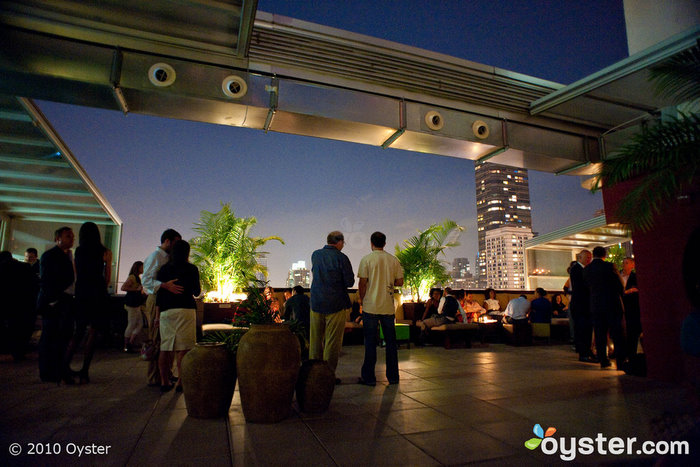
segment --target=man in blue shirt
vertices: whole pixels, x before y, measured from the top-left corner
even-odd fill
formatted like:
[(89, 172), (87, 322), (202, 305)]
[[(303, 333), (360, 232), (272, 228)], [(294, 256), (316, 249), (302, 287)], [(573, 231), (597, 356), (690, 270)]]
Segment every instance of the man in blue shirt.
[[(309, 359), (324, 359), (335, 373), (336, 370), (344, 332), (345, 322), (352, 306), (346, 289), (354, 284), (354, 276), (351, 264), (347, 256), (341, 252), (344, 245), (344, 235), (338, 231), (333, 231), (327, 235), (327, 245), (320, 249), (313, 252), (312, 257), (311, 311), (310, 322), (310, 344)], [(336, 378), (336, 384), (340, 384), (340, 379)]]

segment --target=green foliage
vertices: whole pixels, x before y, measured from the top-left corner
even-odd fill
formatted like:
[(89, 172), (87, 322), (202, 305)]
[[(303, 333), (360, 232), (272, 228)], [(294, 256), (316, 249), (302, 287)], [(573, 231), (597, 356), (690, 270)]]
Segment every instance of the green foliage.
[(650, 79), (654, 82), (657, 95), (661, 96), (674, 98), (676, 103), (678, 104), (690, 101), (700, 98), (700, 47), (697, 46), (677, 54), (661, 64), (652, 68), (649, 73)]
[(618, 271), (622, 271), (622, 267), (623, 261), (627, 255), (625, 249), (620, 245), (613, 245), (607, 248), (606, 255), (606, 260), (614, 264)]
[(272, 300), (265, 297), (264, 292), (267, 282), (258, 280), (252, 280), (245, 288), (247, 298), (240, 304), (239, 309), (236, 313), (232, 324), (235, 326), (241, 326), (248, 327), (252, 324), (272, 324), (281, 322), (280, 314), (272, 309)]
[[(415, 301), (421, 302), (421, 295), (426, 295), (430, 287), (436, 284), (447, 282), (450, 278), (445, 266), (438, 257), (448, 248), (454, 247), (459, 245), (456, 239), (465, 228), (446, 218), (442, 224), (433, 224), (423, 231), (419, 231), (418, 235), (405, 240), (403, 249), (396, 245), (395, 254), (403, 269), (404, 275), (404, 284), (410, 289)], [(448, 241), (449, 236), (456, 236), (454, 241)]]
[[(603, 183), (607, 186), (613, 186), (621, 182), (641, 177), (640, 183), (626, 195), (618, 207), (617, 216), (633, 230), (647, 231), (651, 229), (656, 215), (685, 188), (697, 182), (698, 169), (700, 165), (700, 116), (696, 113), (680, 113), (678, 117), (666, 118), (644, 128), (625, 145), (605, 160), (592, 190), (597, 191)], [(650, 71), (650, 77), (655, 83), (659, 95), (676, 97), (676, 102), (685, 102), (700, 99), (700, 48), (696, 46), (692, 49), (678, 54)]]
[(219, 342), (224, 343), (229, 352), (235, 355), (241, 338), (247, 331), (247, 329), (234, 329), (231, 331), (217, 331), (205, 334), (202, 338), (200, 342)]
[[(272, 305), (272, 300), (265, 297), (264, 291), (267, 286), (267, 282), (253, 279), (245, 289), (248, 298), (240, 304), (233, 320), (232, 325), (236, 327), (243, 327), (248, 328), (253, 324), (269, 324), (282, 323), (279, 313), (273, 310)], [(309, 343), (306, 337), (308, 330), (305, 330), (303, 324), (296, 320), (291, 320), (284, 323), (289, 326), (290, 331), (297, 336), (302, 350), (308, 349)]]
[(255, 217), (240, 218), (236, 217), (229, 204), (221, 204), (220, 212), (214, 213), (206, 211), (201, 212), (200, 222), (195, 224), (194, 230), (199, 235), (192, 240), (193, 263), (200, 269), (200, 275), (205, 291), (216, 290), (220, 295), (226, 292), (240, 292), (258, 272), (267, 275), (267, 269), (257, 262), (269, 253), (257, 250), (269, 241), (276, 240), (283, 244), (283, 240), (278, 236), (260, 237), (251, 236), (250, 232), (257, 222)]

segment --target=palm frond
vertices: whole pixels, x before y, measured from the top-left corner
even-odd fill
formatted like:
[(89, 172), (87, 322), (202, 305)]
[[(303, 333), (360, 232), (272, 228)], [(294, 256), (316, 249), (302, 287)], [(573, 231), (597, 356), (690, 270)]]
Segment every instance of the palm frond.
[[(404, 273), (404, 281), (416, 300), (420, 301), (421, 289), (439, 283), (443, 283), (450, 279), (444, 264), (439, 259), (439, 255), (444, 253), (446, 249), (457, 245), (455, 234), (457, 235), (465, 229), (452, 220), (447, 219), (440, 224), (433, 224), (424, 230), (418, 232), (418, 236), (413, 236), (403, 242), (403, 249), (398, 244), (395, 249), (395, 255), (402, 266)], [(455, 237), (453, 241), (446, 243), (447, 238)]]
[(675, 103), (681, 103), (694, 100), (700, 98), (700, 47), (696, 46), (675, 55), (661, 64), (650, 69), (649, 74), (650, 81), (654, 82), (657, 95), (674, 99)]

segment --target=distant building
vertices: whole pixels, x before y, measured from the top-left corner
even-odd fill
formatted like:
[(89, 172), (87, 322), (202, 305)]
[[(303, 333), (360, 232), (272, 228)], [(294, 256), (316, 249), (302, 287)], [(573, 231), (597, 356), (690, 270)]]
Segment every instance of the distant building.
[(468, 289), (474, 287), (474, 279), (471, 272), (470, 263), (468, 258), (454, 258), (452, 265), (451, 278), (452, 278), (450, 286), (455, 289)]
[(484, 256), (486, 264), (486, 286), (498, 289), (526, 289), (526, 282), (524, 252), (524, 242), (534, 236), (531, 230), (512, 226), (507, 226), (487, 231), (485, 235), (485, 252)]
[[(489, 269), (488, 261), (495, 261), (489, 252), (494, 252), (493, 248), (487, 248), (486, 239), (489, 234), (493, 244), (499, 235), (491, 232), (507, 227), (514, 230), (503, 231), (509, 237), (498, 240), (504, 244), (510, 240), (513, 234), (517, 237), (530, 238), (532, 234), (531, 208), (530, 204), (528, 174), (527, 170), (518, 168), (489, 163), (475, 165), (476, 196), (477, 208), (477, 230), (479, 254), (477, 260), (475, 275), (479, 276), (478, 287), (488, 286), (497, 287), (491, 284), (502, 283), (504, 278), (492, 275), (499, 273), (494, 262)], [(504, 265), (518, 263), (521, 269), (524, 261), (522, 248), (518, 248), (520, 258), (513, 258), (511, 253), (508, 258), (502, 258), (497, 260)], [(523, 281), (519, 279), (517, 288), (524, 288)], [(497, 286), (501, 288), (512, 288), (514, 287)], [(505, 281), (512, 285), (516, 283)]]
[(311, 281), (311, 271), (308, 269), (306, 267), (305, 261), (297, 261), (299, 262), (293, 263), (292, 267), (289, 271), (287, 281), (287, 287), (293, 287), (299, 285), (305, 288), (309, 288)]

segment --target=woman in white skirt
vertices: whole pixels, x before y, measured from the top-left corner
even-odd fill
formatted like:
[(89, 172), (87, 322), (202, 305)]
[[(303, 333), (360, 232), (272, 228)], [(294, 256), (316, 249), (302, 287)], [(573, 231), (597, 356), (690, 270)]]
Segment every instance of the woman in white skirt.
[[(190, 245), (185, 241), (180, 240), (173, 245), (169, 262), (160, 269), (157, 275), (157, 281), (166, 282), (177, 278), (176, 284), (183, 287), (183, 292), (179, 294), (174, 294), (162, 288), (158, 290), (156, 299), (157, 311), (155, 324), (159, 325), (161, 340), (159, 360), (159, 367), (161, 379), (161, 391), (166, 392), (173, 388), (169, 380), (169, 375), (174, 353), (177, 359), (178, 376), (180, 372), (182, 359), (187, 352), (194, 347), (196, 340), (196, 307), (194, 297), (199, 296), (201, 292), (198, 268), (189, 262)], [(183, 391), (179, 378), (175, 386), (177, 391)]]

